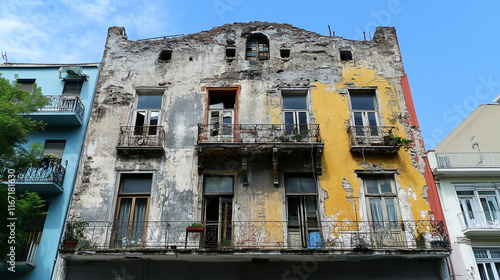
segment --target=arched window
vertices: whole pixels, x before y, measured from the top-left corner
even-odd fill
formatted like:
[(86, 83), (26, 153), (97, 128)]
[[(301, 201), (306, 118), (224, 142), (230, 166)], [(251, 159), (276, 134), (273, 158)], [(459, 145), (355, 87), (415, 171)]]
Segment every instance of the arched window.
[(269, 42), (266, 36), (262, 34), (253, 34), (248, 37), (247, 41), (246, 54), (246, 59), (249, 60), (268, 60), (269, 58)]

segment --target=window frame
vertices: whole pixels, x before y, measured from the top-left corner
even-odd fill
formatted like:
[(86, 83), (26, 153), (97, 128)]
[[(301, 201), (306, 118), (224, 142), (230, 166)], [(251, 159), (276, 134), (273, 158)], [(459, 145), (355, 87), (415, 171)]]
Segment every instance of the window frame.
[[(154, 177), (154, 173), (121, 173), (119, 177), (119, 182), (117, 195), (116, 208), (114, 218), (114, 224), (112, 238), (111, 242), (112, 246), (125, 246), (127, 247), (136, 245), (138, 240), (134, 240), (137, 236), (134, 230), (141, 226), (140, 223), (144, 223), (142, 227), (142, 232), (139, 246), (143, 246), (146, 241), (147, 227), (147, 223), (149, 219), (149, 214), (151, 199), (151, 191), (153, 187)], [(123, 193), (123, 188), (126, 177), (133, 178), (141, 177), (150, 179), (149, 192), (145, 192)], [(134, 217), (138, 199), (146, 199), (146, 207), (144, 220), (135, 220)], [(121, 206), (124, 199), (131, 199), (131, 208), (128, 214), (129, 216), (128, 221), (120, 221), (119, 218), (121, 211)], [(125, 245), (121, 244), (117, 244), (123, 236), (121, 236), (125, 231), (127, 242)], [(129, 238), (132, 234), (133, 238)], [(119, 236), (119, 238), (115, 237)]]
[[(364, 190), (365, 201), (368, 217), (371, 222), (400, 222), (402, 218), (400, 211), (398, 194), (395, 179), (393, 174), (374, 174), (372, 175), (363, 175), (361, 179)], [(380, 199), (380, 203), (382, 210), (383, 221), (376, 221), (373, 219), (371, 206), (370, 201), (372, 199), (376, 199)], [(386, 199), (393, 199), (394, 203), (394, 209), (396, 216), (396, 220), (391, 220), (387, 208)], [(379, 193), (368, 193), (368, 180), (376, 180), (377, 188)], [(382, 189), (381, 179), (388, 180), (391, 187), (391, 192), (383, 192)], [(393, 228), (393, 226), (390, 227)]]
[[(322, 240), (322, 234), (319, 208), (318, 189), (318, 185), (317, 178), (311, 174), (299, 174), (291, 173), (284, 175), (284, 184), (286, 205), (286, 211), (287, 233), (294, 232), (299, 232), (301, 239), (302, 247), (307, 248), (305, 247), (311, 248), (322, 247), (322, 245), (318, 243)], [(288, 192), (286, 181), (290, 178), (309, 178), (313, 180), (314, 186), (314, 192)], [(292, 200), (296, 201), (297, 207), (296, 211), (297, 213), (297, 221), (291, 220), (290, 209)], [(308, 206), (308, 202), (307, 200), (312, 198), (315, 204), (314, 215), (309, 215), (311, 211), (307, 211)], [(319, 232), (319, 240), (315, 240), (310, 243), (309, 237), (312, 232)], [(311, 217), (314, 220), (310, 220)]]
[[(493, 275), (485, 275), (487, 278), (487, 280), (496, 280), (500, 279), (500, 275), (499, 270), (496, 265), (498, 264), (500, 267), (500, 258), (493, 258), (491, 252), (492, 251), (496, 251), (500, 252), (500, 247), (473, 247), (473, 251), (474, 257), (476, 264), (478, 267), (478, 272), (480, 276), (481, 279), (483, 279), (482, 275), (481, 277), (481, 267), (483, 268), (482, 272), (488, 273), (487, 268), (488, 264), (493, 274)], [(480, 251), (484, 251), (485, 254), (486, 252), (486, 258), (478, 258), (476, 254)], [(493, 276), (493, 278), (489, 277)]]
[[(286, 126), (284, 129), (286, 133), (294, 133), (296, 129), (296, 133), (305, 133), (309, 128), (309, 122), (310, 124), (309, 117), (310, 117), (309, 110), (309, 90), (299, 89), (292, 90), (288, 89), (281, 89), (281, 101), (282, 107), (281, 105), (282, 113), (281, 111), (282, 120), (282, 124)], [(304, 96), (305, 105), (305, 109), (291, 109), (285, 108), (285, 97), (289, 96)], [(291, 113), (293, 118), (293, 123), (287, 123), (287, 113)], [(300, 123), (300, 114), (305, 112), (305, 123)], [(294, 131), (290, 131), (288, 125), (292, 126)]]
[[(137, 95), (134, 107), (132, 124), (133, 122), (133, 128), (132, 130), (134, 135), (145, 135), (143, 134), (152, 135), (156, 135), (159, 130), (154, 128), (161, 126), (162, 117), (163, 111), (163, 92), (137, 92)], [(160, 100), (161, 100), (159, 108), (151, 108), (153, 109), (145, 108), (139, 108), (139, 104), (141, 96), (160, 96)], [(151, 125), (151, 118), (153, 113), (157, 113), (157, 125)], [(138, 121), (139, 113), (143, 113), (144, 118), (143, 125), (138, 125)]]
[[(370, 122), (369, 113), (373, 113), (375, 117), (376, 127), (381, 126), (380, 123), (381, 117), (379, 114), (379, 107), (377, 95), (377, 89), (349, 89), (349, 100), (351, 120), (351, 125), (354, 126), (371, 127)], [(361, 95), (366, 94), (372, 95), (373, 110), (361, 109), (354, 109), (353, 106), (352, 97), (357, 95)], [(361, 113), (362, 118), (361, 118), (363, 125), (356, 125), (355, 120), (355, 113)]]
[[(465, 222), (468, 227), (470, 222), (472, 227), (479, 225), (481, 229), (481, 222), (486, 221), (490, 225), (498, 225), (500, 228), (500, 183), (496, 182), (473, 182), (471, 183), (453, 183), (454, 188), (460, 210), (463, 214), (461, 218), (465, 218)], [(481, 198), (494, 197), (498, 210), (494, 211), (484, 209), (484, 206), (481, 200)], [(461, 200), (468, 199), (472, 201), (471, 205), (473, 209), (472, 214), (467, 209), (464, 211)], [(494, 192), (494, 194), (488, 195), (480, 192)], [(484, 186), (484, 184), (491, 184), (491, 186)], [(473, 193), (466, 194), (463, 192), (471, 192)], [(465, 215), (465, 212), (469, 212), (469, 215)], [(488, 209), (490, 209), (490, 205), (488, 204)], [(483, 187), (479, 185), (483, 183)], [(477, 211), (479, 213), (473, 213)]]
[[(259, 33), (254, 33), (256, 34), (251, 34), (247, 39), (245, 47), (245, 59), (248, 60), (264, 61), (270, 59), (270, 46), (268, 37), (266, 35)], [(260, 48), (261, 44), (263, 46), (267, 46), (267, 51), (265, 50), (260, 50)], [(249, 53), (255, 53), (255, 56), (249, 56)], [(250, 46), (250, 43), (255, 43), (255, 46)]]

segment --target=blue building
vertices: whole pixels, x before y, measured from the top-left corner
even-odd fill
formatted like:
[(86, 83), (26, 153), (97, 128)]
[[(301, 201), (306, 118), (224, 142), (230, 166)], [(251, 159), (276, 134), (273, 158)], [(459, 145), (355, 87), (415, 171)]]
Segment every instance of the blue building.
[(47, 125), (44, 131), (37, 134), (30, 135), (29, 143), (40, 142), (45, 145), (44, 154), (56, 154), (57, 158), (44, 161), (40, 167), (34, 167), (23, 170), (17, 170), (16, 193), (22, 193), (26, 191), (37, 192), (46, 202), (48, 214), (45, 218), (34, 221), (28, 226), (25, 232), (26, 242), (17, 245), (15, 273), (9, 272), (4, 266), (0, 274), (0, 279), (50, 279), (56, 264), (58, 248), (77, 173), (85, 132), (90, 114), (99, 71), (99, 63), (69, 64), (41, 64), (5, 63), (0, 65), (0, 72), (2, 76), (12, 82), (16, 81), (22, 89), (31, 90), (33, 83), (42, 88), (42, 93), (50, 98), (51, 103), (30, 116), (35, 119), (44, 121)]

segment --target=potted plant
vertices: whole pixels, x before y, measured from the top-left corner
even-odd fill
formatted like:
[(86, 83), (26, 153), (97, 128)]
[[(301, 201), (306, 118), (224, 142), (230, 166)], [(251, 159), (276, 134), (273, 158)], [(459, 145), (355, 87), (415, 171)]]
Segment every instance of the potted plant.
[(66, 231), (64, 239), (64, 248), (69, 249), (73, 249), (77, 246), (79, 241), (84, 239), (84, 232), (85, 228), (88, 224), (88, 222), (80, 221), (75, 221), (71, 222), (67, 222), (66, 227)]
[(44, 154), (42, 160), (41, 159), (43, 167), (47, 167), (49, 166), (53, 163), (57, 162), (58, 158), (58, 156), (54, 154), (50, 153), (46, 153), (48, 154)]
[(193, 223), (192, 224), (188, 226), (187, 230), (193, 232), (200, 232), (204, 230), (204, 225), (203, 223), (195, 222)]
[(409, 139), (403, 137), (395, 136), (385, 136), (384, 139), (384, 144), (388, 146), (391, 146), (402, 147), (406, 150), (410, 149), (410, 145), (413, 141)]

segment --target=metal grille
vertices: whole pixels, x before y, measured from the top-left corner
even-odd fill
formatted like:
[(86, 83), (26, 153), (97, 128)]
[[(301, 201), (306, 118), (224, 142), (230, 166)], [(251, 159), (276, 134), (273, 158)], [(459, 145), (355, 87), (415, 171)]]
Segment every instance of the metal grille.
[(198, 143), (215, 143), (219, 142), (230, 143), (284, 143), (288, 142), (293, 143), (323, 143), (320, 134), (319, 124), (309, 124), (307, 125), (301, 124), (299, 129), (298, 125), (290, 124), (198, 124)]
[[(230, 235), (231, 239), (230, 245), (219, 237), (217, 247), (241, 249), (247, 248), (270, 249), (300, 249), (345, 250), (400, 249), (417, 249), (424, 250), (449, 249), (450, 243), (442, 221), (426, 220), (400, 221), (396, 230), (391, 223), (363, 221), (321, 222), (318, 226), (318, 231), (314, 233), (314, 247), (305, 247), (301, 244), (288, 243), (289, 225), (287, 221), (227, 221), (231, 224), (226, 229), (231, 231)], [(84, 233), (85, 239), (90, 242), (84, 242), (88, 248), (101, 250), (116, 249), (130, 250), (139, 248), (143, 250), (151, 249), (186, 248), (196, 249), (213, 248), (214, 246), (206, 246), (206, 240), (216, 236), (213, 225), (206, 223), (204, 231), (197, 234), (191, 234), (186, 238), (187, 228), (194, 221), (163, 221), (131, 222), (124, 226), (121, 222), (91, 221), (85, 228)], [(298, 227), (306, 226), (299, 222)], [(218, 228), (222, 224), (217, 224)]]

